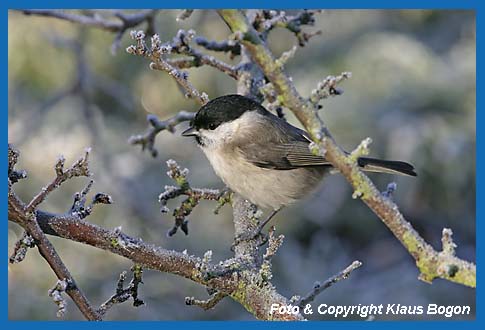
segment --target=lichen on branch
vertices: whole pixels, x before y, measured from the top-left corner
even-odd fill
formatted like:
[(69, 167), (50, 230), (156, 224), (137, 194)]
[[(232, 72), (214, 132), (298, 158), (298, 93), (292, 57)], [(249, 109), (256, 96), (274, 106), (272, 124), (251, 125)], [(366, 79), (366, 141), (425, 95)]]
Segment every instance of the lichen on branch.
[[(331, 164), (347, 179), (359, 196), (393, 233), (415, 260), (421, 274), (419, 278), (429, 282), (436, 278), (442, 278), (471, 287), (476, 287), (476, 267), (474, 263), (463, 260), (455, 256), (445, 255), (433, 249), (414, 229), (400, 212), (396, 204), (387, 197), (380, 193), (371, 181), (360, 169), (352, 155), (348, 155), (339, 147), (326, 126), (318, 115), (318, 101), (320, 97), (318, 92), (314, 93), (313, 100), (303, 98), (296, 89), (291, 79), (277, 62), (263, 39), (251, 24), (246, 16), (240, 10), (219, 10), (219, 14), (230, 28), (234, 34), (241, 35), (240, 42), (247, 50), (254, 62), (258, 64), (261, 69), (272, 84), (281, 103), (293, 112), (309, 133), (317, 146)], [(362, 145), (356, 150), (365, 150), (367, 146)], [(324, 90), (323, 85), (315, 90)], [(452, 269), (451, 273), (442, 269)]]

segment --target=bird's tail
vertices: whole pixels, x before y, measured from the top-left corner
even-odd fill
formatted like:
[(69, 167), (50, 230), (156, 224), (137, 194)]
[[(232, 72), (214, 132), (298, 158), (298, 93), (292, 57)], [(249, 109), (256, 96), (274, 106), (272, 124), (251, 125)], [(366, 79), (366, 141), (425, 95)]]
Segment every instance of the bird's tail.
[(363, 170), (371, 172), (375, 172), (396, 174), (400, 174), (412, 176), (418, 176), (414, 170), (414, 166), (408, 163), (400, 161), (393, 161), (364, 157), (358, 157), (358, 164)]

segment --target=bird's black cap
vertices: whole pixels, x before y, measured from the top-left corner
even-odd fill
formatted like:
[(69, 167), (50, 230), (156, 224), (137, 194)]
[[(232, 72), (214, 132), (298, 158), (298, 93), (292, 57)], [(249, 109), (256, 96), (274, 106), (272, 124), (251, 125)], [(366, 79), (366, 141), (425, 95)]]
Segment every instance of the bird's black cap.
[(200, 108), (191, 124), (192, 128), (199, 129), (216, 129), (221, 123), (229, 122), (238, 118), (247, 111), (264, 111), (264, 108), (257, 102), (247, 97), (241, 95), (233, 94), (219, 97), (212, 100)]

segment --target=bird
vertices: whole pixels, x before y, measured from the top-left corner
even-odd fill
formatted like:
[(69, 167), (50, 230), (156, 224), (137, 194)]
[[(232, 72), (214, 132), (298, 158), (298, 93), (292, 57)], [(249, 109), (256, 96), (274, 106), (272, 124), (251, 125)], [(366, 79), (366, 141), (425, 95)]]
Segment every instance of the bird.
[[(190, 127), (181, 133), (185, 137), (194, 137), (197, 143), (205, 154), (216, 174), (230, 189), (261, 208), (274, 211), (263, 223), (265, 224), (282, 208), (299, 200), (314, 190), (326, 175), (332, 172), (333, 166), (323, 156), (313, 154), (309, 148), (312, 140), (307, 132), (290, 124), (285, 120), (273, 114), (253, 99), (237, 94), (231, 94), (214, 98), (200, 108), (190, 123)], [(359, 157), (356, 164), (365, 171), (416, 176), (414, 166), (406, 162), (364, 157)]]

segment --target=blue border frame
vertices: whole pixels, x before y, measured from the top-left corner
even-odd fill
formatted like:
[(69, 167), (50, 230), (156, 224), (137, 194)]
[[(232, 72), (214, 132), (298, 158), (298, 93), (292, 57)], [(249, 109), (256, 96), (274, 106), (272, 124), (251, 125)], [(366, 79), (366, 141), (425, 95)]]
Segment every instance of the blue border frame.
[[(410, 327), (423, 328), (438, 327), (442, 329), (468, 329), (485, 328), (483, 305), (483, 290), (480, 284), (477, 289), (476, 320), (467, 322), (433, 321), (420, 322), (414, 321), (372, 322), (357, 321), (353, 322), (331, 321), (327, 322), (277, 323), (250, 322), (244, 321), (199, 321), (195, 322), (179, 321), (168, 321), (161, 324), (152, 322), (105, 322), (96, 324), (85, 322), (52, 322), (8, 321), (8, 300), (7, 293), (8, 279), (7, 268), (1, 273), (4, 290), (4, 298), (1, 302), (2, 319), (0, 324), (6, 328), (25, 329), (37, 328), (60, 329), (65, 327), (84, 328), (91, 326), (122, 329), (162, 327), (167, 328), (184, 327), (213, 329), (238, 328), (287, 328), (291, 327), (306, 328), (333, 327), (346, 328), (369, 327), (386, 328), (390, 326), (396, 329), (406, 329)], [(398, 0), (392, 1), (374, 0), (363, 2), (356, 0), (333, 1), (285, 0), (256, 1), (252, 0), (231, 2), (230, 7), (237, 8), (327, 8), (332, 9), (359, 8), (430, 9), (476, 9), (477, 43), (477, 86), (477, 110), (484, 103), (480, 92), (484, 92), (479, 77), (483, 73), (483, 66), (480, 60), (481, 56), (485, 58), (482, 44), (485, 40), (483, 36), (483, 24), (479, 21), (483, 16), (483, 4), (478, 0), (430, 0), (426, 1), (410, 0)], [(8, 9), (15, 8), (146, 8), (206, 8), (223, 8), (228, 6), (228, 2), (219, 0), (206, 0), (202, 1), (188, 0), (179, 0), (175, 2), (165, 2), (149, 0), (139, 0), (128, 3), (122, 3), (112, 0), (95, 1), (91, 0), (66, 2), (58, 0), (51, 0), (42, 2), (23, 0), (16, 1), (4, 0), (1, 4), (2, 26), (4, 26), (4, 43), (8, 38)], [(483, 135), (479, 128), (484, 128), (485, 116), (482, 111), (476, 111), (477, 150), (476, 163), (477, 169), (484, 168)], [(476, 184), (476, 219), (483, 218), (485, 208), (479, 203), (485, 199), (483, 186), (484, 176), (482, 171), (477, 171)], [(5, 77), (8, 70), (7, 50), (1, 53), (4, 76), (2, 84), (3, 105), (7, 107), (8, 97), (8, 82)], [(480, 237), (484, 237), (484, 226), (477, 220), (477, 264), (481, 266), (483, 258)], [(1, 112), (2, 119), (1, 123), (5, 144), (8, 139), (8, 108)], [(7, 221), (7, 203), (0, 205), (1, 213), (5, 215), (5, 225)], [(3, 172), (7, 172), (7, 162), (3, 161), (0, 165)], [(4, 231), (3, 237), (5, 246), (8, 241), (8, 230)], [(4, 198), (8, 195), (4, 184), (1, 188)], [(4, 154), (8, 149), (4, 147)], [(481, 273), (477, 273), (479, 279)]]

